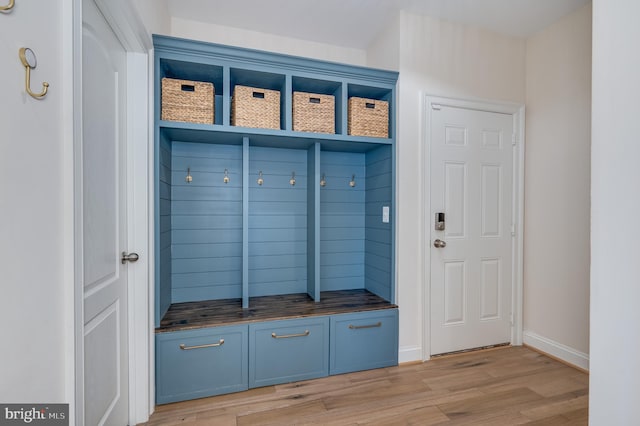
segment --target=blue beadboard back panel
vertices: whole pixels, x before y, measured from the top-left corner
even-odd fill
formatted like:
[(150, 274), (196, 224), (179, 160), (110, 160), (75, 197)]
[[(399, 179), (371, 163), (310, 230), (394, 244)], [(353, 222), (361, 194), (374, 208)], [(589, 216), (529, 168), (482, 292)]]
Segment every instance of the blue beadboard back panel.
[[(327, 291), (365, 288), (365, 201), (366, 187), (365, 154), (322, 151), (320, 172), (327, 184), (321, 188), (320, 199), (321, 224), (320, 231), (320, 267), (321, 291)], [(355, 187), (350, 187), (350, 181), (355, 174)]]
[[(249, 297), (280, 294), (307, 293), (307, 152), (303, 150), (272, 148), (251, 146), (249, 150), (249, 293)], [(257, 181), (262, 170), (263, 185), (259, 185)], [(295, 171), (295, 186), (289, 183)]]
[[(172, 282), (172, 303), (231, 298), (240, 298), (242, 294), (242, 146), (177, 142), (173, 141), (171, 178), (172, 248), (171, 270)], [(185, 179), (189, 168), (193, 182), (187, 183)], [(225, 169), (229, 180), (228, 184), (224, 182)]]
[(171, 235), (171, 165), (172, 145), (165, 137), (160, 137), (160, 143), (158, 153), (158, 196), (159, 200), (158, 213), (159, 222), (158, 226), (159, 253), (158, 257), (159, 261), (159, 278), (158, 276), (159, 287), (157, 297), (158, 302), (157, 311), (158, 316), (155, 320), (159, 323), (160, 318), (165, 314), (171, 303), (171, 246), (172, 242)]
[(388, 300), (393, 300), (392, 287), (392, 264), (393, 260), (391, 223), (382, 223), (382, 212), (383, 206), (389, 206), (392, 211), (392, 177), (393, 169), (392, 152), (390, 146), (383, 146), (371, 151), (366, 154), (367, 181), (366, 188), (365, 245), (365, 288), (375, 294)]

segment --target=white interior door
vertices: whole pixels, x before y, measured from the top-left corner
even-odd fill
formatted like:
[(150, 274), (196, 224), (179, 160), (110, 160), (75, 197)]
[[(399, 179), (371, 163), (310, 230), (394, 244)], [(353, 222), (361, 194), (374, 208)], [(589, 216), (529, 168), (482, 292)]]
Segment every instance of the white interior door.
[(128, 421), (127, 266), (121, 262), (121, 255), (126, 249), (126, 131), (126, 52), (92, 0), (83, 0), (82, 62), (82, 253), (84, 304), (83, 374), (84, 378), (84, 424), (88, 426), (99, 425), (126, 425)]
[[(430, 290), (430, 346), (432, 355), (509, 342), (511, 338), (512, 288), (513, 162), (513, 115), (453, 107), (444, 105), (431, 108), (430, 149), (430, 201), (431, 211), (430, 234), (431, 239)], [(437, 213), (444, 213), (444, 230), (436, 230)]]

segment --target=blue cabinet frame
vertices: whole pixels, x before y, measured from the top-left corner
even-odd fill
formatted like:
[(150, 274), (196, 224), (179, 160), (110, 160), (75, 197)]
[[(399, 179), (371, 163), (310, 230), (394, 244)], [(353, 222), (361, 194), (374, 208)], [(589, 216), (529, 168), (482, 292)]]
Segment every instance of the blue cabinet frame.
[[(211, 300), (240, 299), (243, 309), (250, 309), (253, 296), (305, 293), (314, 301), (320, 301), (322, 292), (365, 289), (394, 305), (396, 292), (395, 273), (396, 92), (397, 72), (368, 68), (190, 40), (154, 35), (155, 109), (155, 323), (157, 328), (172, 304)], [(180, 359), (200, 356), (213, 347), (187, 353), (174, 347), (177, 339), (205, 340), (228, 329), (213, 323), (196, 330), (157, 333), (156, 340), (158, 355), (158, 403), (240, 390), (256, 386), (397, 364), (397, 308), (358, 314), (332, 315), (227, 326), (234, 333), (244, 333), (242, 352), (233, 355), (248, 368), (232, 378), (212, 379), (211, 371), (198, 378), (198, 367), (185, 367)], [(214, 83), (214, 123), (204, 124), (161, 120), (162, 82), (164, 77)], [(280, 130), (231, 126), (231, 100), (236, 84), (281, 91)], [(293, 131), (292, 102), (294, 90), (335, 96), (335, 134)], [(352, 95), (389, 102), (389, 135), (381, 138), (348, 135), (348, 100)], [(304, 345), (296, 349), (296, 339), (273, 339), (268, 331), (273, 326), (294, 328), (308, 325), (312, 352)], [(365, 321), (380, 318), (385, 326), (357, 335), (355, 347), (342, 328), (342, 320)], [(265, 373), (265, 364), (290, 358), (306, 360), (299, 368)], [(204, 380), (192, 389), (175, 374)], [(386, 342), (385, 350), (379, 350), (371, 341), (379, 338)], [(382, 221), (383, 210), (388, 211), (389, 221)], [(227, 354), (232, 345), (225, 340)], [(167, 387), (168, 380), (177, 384)]]

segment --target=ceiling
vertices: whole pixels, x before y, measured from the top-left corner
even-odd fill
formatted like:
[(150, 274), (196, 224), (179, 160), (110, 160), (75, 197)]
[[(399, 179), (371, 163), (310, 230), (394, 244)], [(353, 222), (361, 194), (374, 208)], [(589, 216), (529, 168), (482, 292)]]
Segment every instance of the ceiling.
[(591, 0), (230, 0), (166, 0), (171, 16), (187, 19), (330, 44), (361, 49), (366, 48), (376, 36), (400, 10), (437, 17), (441, 19), (473, 25), (509, 35), (526, 37), (547, 26), (559, 18), (588, 3)]

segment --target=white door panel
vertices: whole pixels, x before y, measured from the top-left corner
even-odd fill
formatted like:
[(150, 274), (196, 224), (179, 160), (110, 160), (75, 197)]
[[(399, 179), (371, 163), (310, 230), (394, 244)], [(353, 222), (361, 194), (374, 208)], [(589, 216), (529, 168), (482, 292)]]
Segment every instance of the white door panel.
[(124, 425), (128, 423), (127, 301), (127, 266), (120, 262), (120, 254), (126, 250), (126, 184), (125, 131), (126, 105), (126, 52), (92, 0), (83, 0), (82, 60), (82, 222), (82, 253), (84, 301), (84, 349), (83, 353), (84, 371), (84, 425)]
[[(511, 140), (513, 132), (513, 115), (452, 107), (442, 106), (431, 111), (430, 145), (430, 192), (431, 218), (428, 237), (431, 241), (430, 292), (431, 355), (509, 342), (511, 335), (511, 298), (512, 238), (511, 233), (513, 189), (513, 158)], [(445, 230), (435, 230), (435, 215), (440, 212), (445, 213)], [(439, 248), (433, 246), (435, 240), (445, 241), (446, 246)]]

